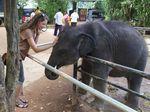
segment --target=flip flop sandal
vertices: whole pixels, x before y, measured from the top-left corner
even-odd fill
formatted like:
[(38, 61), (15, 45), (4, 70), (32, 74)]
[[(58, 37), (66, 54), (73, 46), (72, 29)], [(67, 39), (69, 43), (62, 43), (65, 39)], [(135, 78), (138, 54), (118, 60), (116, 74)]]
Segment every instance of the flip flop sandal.
[(28, 103), (28, 100), (22, 99), (20, 98), (19, 100), (24, 103)]
[(18, 103), (20, 102), (16, 102), (16, 106), (20, 108), (27, 108), (28, 107), (28, 103), (24, 103), (22, 102)]

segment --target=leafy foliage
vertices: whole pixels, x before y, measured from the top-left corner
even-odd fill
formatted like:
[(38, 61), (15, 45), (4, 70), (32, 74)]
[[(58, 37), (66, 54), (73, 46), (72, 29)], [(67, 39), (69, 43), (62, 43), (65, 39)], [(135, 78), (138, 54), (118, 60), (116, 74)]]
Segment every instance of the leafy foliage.
[(20, 20), (23, 14), (23, 10), (24, 6), (28, 5), (27, 4), (27, 0), (17, 0), (18, 5), (17, 3), (18, 7), (18, 12), (19, 20)]
[(148, 0), (104, 0), (106, 3), (106, 10), (107, 14), (106, 14), (109, 18), (115, 20), (113, 19), (118, 20), (129, 21), (133, 22), (131, 23), (138, 26), (150, 26), (150, 19), (149, 21), (150, 15), (150, 1)]
[[(109, 20), (116, 20), (129, 21), (132, 25), (141, 26), (150, 26), (150, 19), (149, 21), (150, 15), (150, 0), (97, 0), (95, 3), (95, 8), (99, 10), (104, 16), (105, 14), (105, 18)], [(79, 2), (81, 0), (35, 0), (38, 2), (40, 9), (44, 11), (49, 16), (50, 20), (51, 24), (52, 23), (54, 19), (53, 20), (54, 15), (60, 7), (62, 10), (62, 12), (66, 11), (69, 2), (72, 2), (72, 4)], [(21, 7), (19, 10), (19, 16), (24, 6), (25, 4), (26, 6), (26, 0), (18, 0), (18, 1), (21, 6)], [(75, 7), (73, 4), (73, 8)]]
[(145, 26), (150, 26), (150, 0), (131, 0), (133, 1), (133, 5), (135, 9), (136, 10), (137, 10), (136, 14), (135, 15), (136, 18), (140, 20), (140, 25)]
[(99, 10), (104, 16), (105, 13), (105, 6), (106, 6), (105, 2), (101, 1), (102, 0), (97, 0), (95, 4), (95, 9)]
[(62, 11), (63, 12), (67, 10), (68, 2), (68, 0), (39, 0), (38, 2), (40, 9), (48, 15), (50, 19), (51, 24), (52, 23), (54, 19), (53, 19), (55, 14), (60, 7)]

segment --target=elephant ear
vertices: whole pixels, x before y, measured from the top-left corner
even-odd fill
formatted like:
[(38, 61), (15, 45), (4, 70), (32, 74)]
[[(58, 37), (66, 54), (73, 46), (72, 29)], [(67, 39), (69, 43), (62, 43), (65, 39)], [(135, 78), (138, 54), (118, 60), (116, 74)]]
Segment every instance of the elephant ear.
[(86, 55), (87, 54), (91, 52), (95, 49), (96, 43), (94, 37), (88, 34), (82, 33), (79, 35), (79, 44), (78, 45), (79, 53), (81, 57)]

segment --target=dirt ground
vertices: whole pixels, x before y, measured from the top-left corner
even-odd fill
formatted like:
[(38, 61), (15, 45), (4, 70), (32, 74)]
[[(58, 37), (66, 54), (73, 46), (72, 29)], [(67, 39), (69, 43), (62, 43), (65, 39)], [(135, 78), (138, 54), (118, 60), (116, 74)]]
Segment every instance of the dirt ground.
[[(44, 67), (31, 60), (27, 57), (24, 63), (25, 79), (26, 78), (24, 86), (24, 90), (26, 98), (29, 100), (29, 104), (28, 108), (22, 109), (16, 108), (16, 112), (73, 112), (75, 107), (73, 106), (72, 105), (73, 92), (72, 87), (72, 83), (64, 78), (60, 77), (56, 80), (52, 81), (47, 79), (44, 75)], [(0, 55), (7, 51), (6, 50), (7, 45), (6, 38), (6, 32), (4, 27), (0, 27), (1, 36), (0, 41)], [(54, 38), (52, 34), (53, 34), (53, 29), (48, 29), (46, 32), (42, 33), (40, 37), (39, 44), (44, 43), (46, 43), (53, 40)], [(31, 49), (30, 54), (36, 57), (44, 62), (48, 62), (47, 61), (51, 52), (51, 49), (48, 50), (40, 53), (35, 54)], [(141, 93), (146, 94), (144, 95), (150, 96), (150, 81), (146, 80), (143, 80), (141, 91)], [(113, 89), (116, 91), (111, 91), (110, 95), (115, 98), (122, 102), (123, 102), (123, 98), (125, 93), (121, 90), (119, 90)], [(84, 103), (79, 103), (76, 111), (74, 112), (95, 112), (94, 110), (89, 107)], [(147, 100), (140, 99), (140, 104), (143, 111), (144, 112), (150, 112), (150, 102), (146, 101)], [(123, 78), (110, 78), (108, 79), (114, 83), (124, 86), (125, 88), (126, 86), (126, 80)], [(70, 75), (72, 75), (72, 65), (64, 67), (63, 66), (60, 70)], [(148, 60), (147, 67), (145, 71), (149, 73), (150, 73), (150, 60)], [(113, 112), (123, 112), (118, 110), (113, 110), (115, 111), (110, 111)]]

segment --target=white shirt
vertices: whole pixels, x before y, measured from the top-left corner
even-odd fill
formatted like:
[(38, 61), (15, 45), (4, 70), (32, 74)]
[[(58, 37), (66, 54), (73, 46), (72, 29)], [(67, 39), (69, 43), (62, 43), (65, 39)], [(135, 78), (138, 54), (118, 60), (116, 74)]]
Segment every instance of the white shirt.
[(71, 22), (77, 22), (77, 21), (79, 17), (79, 16), (77, 12), (73, 12), (71, 15)]
[(62, 23), (63, 19), (63, 15), (62, 12), (57, 12), (54, 17), (55, 19), (55, 23), (59, 25), (63, 25), (63, 21)]

